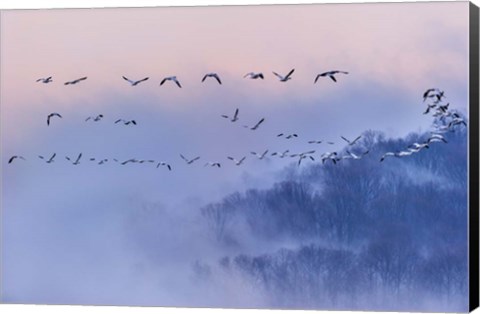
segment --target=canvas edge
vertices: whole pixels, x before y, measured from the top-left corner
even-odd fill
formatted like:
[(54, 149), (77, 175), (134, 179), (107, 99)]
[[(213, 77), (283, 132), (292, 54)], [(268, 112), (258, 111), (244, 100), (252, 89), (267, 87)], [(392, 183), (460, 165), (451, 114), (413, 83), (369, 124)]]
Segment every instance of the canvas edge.
[(470, 57), (469, 64), (469, 113), (470, 119), (469, 126), (469, 311), (472, 311), (479, 306), (479, 193), (478, 195), (479, 187), (479, 8), (470, 1), (469, 10), (469, 53)]

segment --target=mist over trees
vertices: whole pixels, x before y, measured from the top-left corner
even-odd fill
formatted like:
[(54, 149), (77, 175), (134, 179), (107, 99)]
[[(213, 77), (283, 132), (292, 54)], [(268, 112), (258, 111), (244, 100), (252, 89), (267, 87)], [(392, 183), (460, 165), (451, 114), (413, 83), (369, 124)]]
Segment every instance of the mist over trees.
[(414, 142), (423, 140), (430, 135), (413, 133), (404, 138), (392, 139), (379, 132), (367, 131), (351, 151), (359, 153), (368, 149), (369, 153), (359, 160), (345, 159), (336, 164), (315, 162), (298, 167), (293, 164), (284, 170), (284, 179), (265, 190), (252, 189), (231, 194), (220, 201), (201, 208), (201, 214), (216, 245), (224, 250), (225, 255), (215, 263), (209, 263), (209, 276), (216, 273), (241, 275), (266, 295), (271, 307), (339, 309), (465, 311), (468, 303), (467, 232), (467, 129), (459, 125), (454, 131), (443, 134), (449, 143), (431, 143), (428, 149), (403, 158), (389, 158), (380, 163), (380, 158), (385, 152), (402, 150)]

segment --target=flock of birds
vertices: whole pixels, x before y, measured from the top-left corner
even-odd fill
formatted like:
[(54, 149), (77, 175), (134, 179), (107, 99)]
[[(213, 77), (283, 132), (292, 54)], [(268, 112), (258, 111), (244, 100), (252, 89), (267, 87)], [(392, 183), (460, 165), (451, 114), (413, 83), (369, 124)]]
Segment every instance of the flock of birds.
[[(389, 157), (403, 158), (418, 153), (424, 149), (428, 149), (431, 144), (436, 142), (447, 143), (443, 133), (454, 131), (455, 126), (462, 124), (466, 126), (464, 118), (454, 110), (449, 109), (449, 103), (443, 104), (445, 93), (437, 88), (430, 88), (423, 93), (423, 101), (432, 100), (427, 106), (423, 114), (431, 113), (436, 119), (434, 130), (424, 142), (414, 142), (403, 150), (384, 153), (380, 159), (380, 163)], [(349, 139), (343, 136), (339, 137), (346, 143), (347, 147), (343, 152), (334, 151), (321, 154), (319, 158), (323, 164), (330, 162), (334, 164), (346, 159), (359, 160), (369, 153), (368, 149), (363, 148), (363, 151), (352, 152), (352, 148), (361, 140), (362, 134), (353, 139)], [(275, 156), (279, 158), (297, 158), (297, 166), (301, 165), (302, 161), (307, 160), (316, 161), (314, 155), (317, 150), (310, 150), (298, 153), (291, 153), (288, 149), (282, 152), (271, 152), (267, 149), (260, 152), (250, 152), (251, 155), (260, 160)], [(170, 172), (173, 168), (169, 162), (150, 159), (138, 159), (134, 158), (123, 161), (113, 158), (96, 159), (92, 157), (87, 160), (101, 165), (110, 161), (124, 165), (131, 163), (150, 163), (155, 164), (156, 168), (166, 167)], [(336, 83), (335, 74), (348, 74), (348, 72), (340, 71), (328, 71), (317, 75), (314, 82), (315, 84), (320, 77), (329, 77)], [(239, 107), (232, 115), (222, 114), (221, 117), (235, 124), (239, 119)], [(244, 125), (242, 126), (254, 132), (265, 122), (265, 118), (261, 118), (252, 125)], [(227, 159), (237, 166), (242, 165), (248, 156), (237, 158), (227, 155)], [(188, 166), (201, 159), (200, 155), (189, 159), (180, 153), (179, 156)], [(81, 152), (75, 159), (65, 155), (65, 159), (73, 165), (79, 165), (83, 156)], [(208, 78), (214, 78), (221, 85), (222, 81), (217, 73), (206, 73), (202, 79), (202, 83)], [(291, 79), (294, 69), (284, 76), (275, 72), (272, 73), (278, 77), (280, 81), (285, 82)], [(277, 138), (293, 139), (300, 137), (295, 133), (278, 133)], [(59, 113), (54, 112), (47, 115), (47, 126), (51, 125), (52, 119), (63, 118)], [(91, 121), (96, 122), (101, 121), (104, 117), (103, 113), (85, 118), (85, 122)], [(253, 79), (264, 79), (263, 73), (249, 72), (244, 76)], [(163, 79), (160, 83), (161, 86), (167, 81), (173, 81), (181, 89), (181, 84), (174, 75)], [(39, 154), (38, 158), (50, 164), (56, 160), (56, 152), (48, 158)], [(137, 125), (136, 120), (117, 119), (114, 124), (122, 123), (126, 125)], [(219, 161), (209, 161), (204, 164), (205, 167), (214, 167), (221, 168), (223, 164)], [(149, 79), (148, 77), (135, 81), (123, 76), (124, 80), (135, 86)], [(311, 140), (307, 144), (323, 144), (334, 145), (333, 141)], [(76, 84), (87, 79), (87, 76), (63, 83), (67, 85)], [(15, 155), (8, 160), (9, 165), (16, 160), (26, 160), (23, 156)], [(38, 79), (37, 82), (48, 83), (52, 82), (52, 76)]]
[[(335, 75), (340, 74), (349, 74), (349, 72), (337, 70), (333, 70), (317, 74), (314, 80), (315, 85), (319, 79), (326, 77), (330, 78), (333, 82), (337, 82)], [(274, 71), (271, 72), (277, 77), (280, 82), (286, 82), (292, 79), (292, 75), (296, 69), (291, 69), (286, 75), (282, 75)], [(201, 80), (202, 83), (206, 81), (208, 78), (215, 79), (218, 84), (222, 86), (222, 81), (218, 73), (211, 72), (204, 75)], [(167, 76), (160, 81), (159, 86), (163, 85), (168, 81), (175, 83), (178, 88), (182, 88), (180, 81), (176, 76)], [(136, 86), (150, 79), (149, 77), (145, 77), (141, 79), (137, 80), (133, 80), (126, 77), (125, 75), (121, 77), (132, 86)], [(265, 79), (265, 75), (261, 72), (249, 72), (242, 77), (256, 80), (254, 79)], [(70, 81), (64, 82), (64, 85), (74, 85), (79, 83), (87, 79), (89, 77), (82, 77)], [(36, 80), (36, 82), (48, 84), (53, 82), (53, 76), (47, 76), (49, 77), (40, 78)]]
[(397, 157), (397, 158), (409, 156), (418, 153), (424, 149), (428, 149), (432, 143), (448, 143), (443, 134), (448, 132), (452, 132), (455, 130), (455, 126), (460, 125), (466, 126), (467, 124), (464, 118), (454, 110), (449, 109), (449, 103), (443, 105), (443, 100), (445, 97), (444, 91), (442, 91), (437, 88), (430, 88), (425, 91), (423, 95), (423, 100), (424, 102), (429, 99), (433, 99), (433, 103), (427, 103), (427, 107), (423, 113), (425, 115), (430, 113), (437, 119), (433, 126), (434, 129), (426, 140), (420, 143), (414, 142), (403, 150), (392, 152), (388, 152), (383, 155), (380, 160), (382, 162), (388, 157)]

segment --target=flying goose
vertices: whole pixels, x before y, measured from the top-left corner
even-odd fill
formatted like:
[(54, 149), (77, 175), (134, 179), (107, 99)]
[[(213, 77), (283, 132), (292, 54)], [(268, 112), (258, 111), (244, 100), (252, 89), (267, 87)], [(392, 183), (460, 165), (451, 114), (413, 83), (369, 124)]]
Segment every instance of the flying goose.
[(99, 161), (98, 164), (99, 165), (101, 165), (109, 161), (107, 160), (109, 159), (103, 159)]
[(313, 161), (315, 161), (314, 157), (310, 155), (299, 155), (298, 165), (299, 167), (303, 159), (309, 158)]
[(346, 150), (346, 152), (348, 155), (341, 157), (344, 159), (360, 159), (364, 156), (369, 153), (369, 150), (367, 150), (359, 155), (353, 153), (348, 150)]
[(70, 81), (65, 82), (64, 85), (73, 85), (78, 83), (82, 81), (87, 79), (87, 77), (84, 77)]
[(435, 104), (428, 104), (426, 109), (423, 113), (423, 114), (427, 114), (431, 111), (429, 110), (436, 108), (437, 105)]
[(353, 140), (351, 141), (346, 138), (342, 136), (340, 137), (349, 144), (347, 145), (351, 145), (350, 146), (355, 144), (362, 136), (361, 135), (359, 136)]
[(71, 159), (69, 159), (71, 158), (67, 156), (65, 157), (67, 160), (72, 162), (73, 165), (78, 165), (80, 162), (81, 156), (82, 158), (82, 153), (80, 153), (75, 161), (73, 163)]
[(137, 163), (138, 161), (137, 159), (133, 158), (122, 162), (121, 165), (126, 165), (128, 163)]
[(426, 143), (418, 143), (416, 142), (407, 147), (411, 148), (420, 149), (420, 150), (426, 148), (428, 149), (429, 147), (428, 142)]
[(322, 164), (324, 164), (326, 160), (333, 160), (331, 161), (335, 164), (341, 159), (336, 156), (338, 155), (337, 152), (327, 152), (321, 155)]
[(138, 160), (139, 163), (142, 164), (146, 162), (151, 163), (155, 163), (155, 160), (147, 160), (141, 159), (143, 160)]
[(249, 77), (251, 79), (256, 79), (261, 78), (259, 79), (264, 79), (263, 73), (258, 73), (250, 72), (246, 74), (245, 73), (244, 78)]
[(434, 101), (437, 103), (441, 102), (442, 99), (447, 97), (444, 95), (444, 91), (439, 91), (438, 93), (434, 95), (437, 99)]
[(445, 104), (447, 105), (439, 105), (437, 109), (438, 110), (444, 112), (442, 113), (447, 113), (449, 105), (451, 104), (449, 103)]
[(99, 121), (103, 118), (103, 114), (98, 114), (100, 115), (94, 116), (96, 117), (90, 116), (85, 119), (85, 123), (86, 122), (90, 120), (95, 121), (93, 122), (97, 122)]
[(281, 133), (276, 136), (278, 137), (285, 137), (287, 139), (291, 139), (293, 137), (298, 137), (298, 134), (295, 133), (286, 135), (283, 133)]
[(239, 160), (236, 159), (232, 157), (228, 156), (227, 158), (230, 160), (232, 160), (235, 164), (236, 165), (238, 166), (241, 165), (246, 158), (246, 156), (243, 157)]
[(344, 74), (349, 74), (349, 72), (334, 70), (335, 71), (330, 71), (322, 73), (317, 75), (314, 81), (314, 85), (320, 77), (327, 77), (327, 76), (331, 78), (334, 82), (338, 82), (337, 81), (334, 75), (339, 73)]
[(180, 157), (188, 164), (191, 164), (197, 160), (200, 159), (200, 156), (194, 157), (196, 158), (190, 159), (190, 160), (185, 157), (181, 154), (180, 153)]
[(14, 160), (18, 158), (18, 159), (27, 160), (22, 156), (15, 155), (9, 158), (11, 159), (8, 160), (8, 164), (11, 164)]
[(381, 157), (380, 162), (382, 162), (388, 157), (396, 157), (398, 158), (412, 155), (412, 154), (420, 151), (421, 150), (420, 148), (414, 149), (415, 148), (411, 148), (407, 151), (392, 152), (388, 152), (386, 153)]
[(244, 125), (245, 128), (249, 128), (251, 130), (256, 130), (265, 120), (265, 118), (261, 118), (255, 125), (250, 127), (251, 126)]
[[(46, 163), (51, 163), (53, 162), (56, 155), (56, 153), (55, 153), (50, 157), (51, 158), (47, 160)], [(41, 159), (45, 159), (45, 157), (40, 155), (38, 157)]]
[(52, 82), (52, 76), (51, 76), (44, 78), (40, 78), (35, 81), (37, 82), (41, 82), (45, 84), (47, 84), (51, 82)]
[(230, 117), (227, 115), (220, 115), (224, 118), (229, 119), (231, 120), (229, 121), (234, 122), (236, 122), (238, 120), (238, 116), (239, 110), (238, 107), (235, 111), (235, 112), (232, 118), (230, 119)]
[(220, 85), (222, 84), (222, 83), (217, 73), (207, 73), (209, 74), (205, 74), (202, 80), (202, 84), (206, 79), (206, 78), (210, 77), (215, 78)]
[(271, 156), (276, 156), (277, 154), (280, 158), (284, 158), (288, 156), (289, 150), (285, 150), (285, 151), (281, 153), (275, 152), (272, 153)]
[(217, 162), (207, 162), (204, 166), (204, 167), (208, 166), (221, 168), (221, 164)]
[(62, 118), (62, 116), (60, 114), (56, 113), (50, 113), (47, 117), (47, 125), (48, 127), (50, 123), (50, 119), (55, 116), (60, 117), (58, 118)]
[(308, 144), (321, 144), (322, 142), (322, 140), (312, 140), (308, 141)]
[(437, 142), (441, 142), (448, 143), (446, 139), (445, 139), (443, 135), (434, 133), (428, 138), (427, 143)]
[(171, 81), (175, 82), (178, 87), (180, 88), (182, 87), (176, 76), (169, 76), (171, 77), (166, 77), (160, 82), (160, 86), (164, 84), (167, 81)]
[(133, 124), (133, 125), (137, 125), (136, 121), (134, 120), (127, 120), (123, 119), (119, 119), (115, 121), (114, 124), (116, 124), (120, 122), (123, 122), (125, 126), (126, 125)]
[(430, 88), (425, 91), (423, 95), (423, 101), (424, 101), (428, 98), (436, 98), (435, 103), (439, 103), (442, 99), (442, 98), (446, 97), (444, 94), (444, 92), (437, 88)]
[(255, 156), (260, 160), (264, 159), (266, 156), (268, 152), (268, 149), (264, 151), (264, 152), (260, 154), (256, 152), (253, 152), (252, 150), (251, 154)]
[(161, 166), (166, 166), (170, 172), (172, 169), (170, 165), (171, 164), (169, 164), (165, 162), (158, 162), (156, 168), (159, 168)]
[(122, 76), (123, 79), (131, 84), (131, 86), (135, 86), (142, 82), (143, 82), (149, 79), (149, 77), (146, 77), (140, 80), (135, 81), (131, 80), (124, 76)]
[(427, 101), (425, 100), (430, 97), (434, 97), (435, 96), (431, 96), (430, 93), (435, 92), (439, 92), (439, 89), (437, 88), (430, 88), (426, 90), (423, 95), (423, 101)]
[(457, 117), (455, 118), (449, 122), (448, 127), (449, 129), (456, 125), (462, 124), (466, 126), (467, 125), (464, 119), (459, 117), (457, 119)]
[(309, 151), (308, 151), (300, 153), (295, 153), (290, 155), (290, 157), (294, 157), (307, 155), (314, 154), (315, 152), (315, 150), (311, 150)]
[(286, 76), (283, 76), (273, 71), (273, 74), (278, 77), (281, 82), (286, 82), (291, 79), (291, 76), (295, 70), (296, 69), (292, 69)]

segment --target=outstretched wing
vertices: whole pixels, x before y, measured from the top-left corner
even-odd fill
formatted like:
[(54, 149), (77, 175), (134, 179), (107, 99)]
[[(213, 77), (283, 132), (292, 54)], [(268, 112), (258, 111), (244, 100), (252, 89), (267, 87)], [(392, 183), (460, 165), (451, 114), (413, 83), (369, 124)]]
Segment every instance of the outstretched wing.
[(133, 81), (129, 79), (124, 76), (122, 76), (122, 78), (132, 84), (135, 83)]
[(292, 69), (286, 76), (285, 78), (289, 78), (293, 73), (295, 70), (296, 69)]
[(277, 73), (273, 71), (271, 72), (281, 80), (283, 79), (283, 77)]
[(262, 119), (257, 122), (257, 124), (251, 129), (256, 129), (263, 123), (265, 119), (263, 117)]
[(345, 141), (350, 144), (351, 142), (347, 139), (345, 137), (341, 136), (341, 138)]

